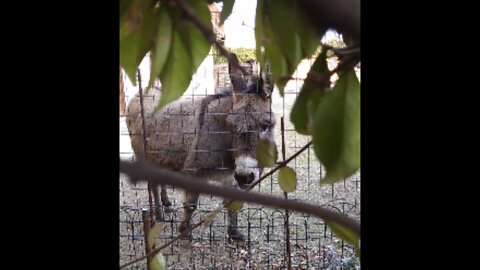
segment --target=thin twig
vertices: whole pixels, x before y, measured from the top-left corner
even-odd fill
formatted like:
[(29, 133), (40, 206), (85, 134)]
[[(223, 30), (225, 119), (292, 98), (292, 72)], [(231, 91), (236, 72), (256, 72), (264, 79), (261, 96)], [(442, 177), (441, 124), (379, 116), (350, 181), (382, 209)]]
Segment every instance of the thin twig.
[(346, 57), (340, 61), (336, 68), (329, 73), (330, 76), (334, 74), (335, 73), (339, 73), (350, 69), (355, 67), (359, 61), (360, 55), (355, 54), (355, 55), (344, 56)]
[(360, 53), (360, 46), (357, 45), (349, 47), (342, 48), (338, 48), (331, 46), (327, 44), (321, 44), (322, 48), (324, 49), (333, 51), (337, 56), (341, 57), (349, 55), (355, 55), (355, 54), (359, 55)]
[(245, 190), (250, 190), (254, 187), (264, 179), (271, 175), (282, 167), (287, 165), (289, 162), (295, 158), (309, 147), (312, 143), (312, 141), (311, 141), (304, 146), (302, 148), (289, 158), (279, 163), (278, 164), (276, 167), (259, 179), (251, 183), (249, 187)]
[(336, 73), (339, 73), (355, 66), (360, 62), (360, 46), (355, 46), (344, 48), (336, 48), (326, 44), (322, 44), (322, 49), (326, 50), (330, 50), (334, 52), (337, 57), (341, 59), (339, 63), (336, 68), (324, 74), (317, 73), (311, 71), (307, 73), (307, 77), (304, 79), (295, 78), (288, 76), (283, 76), (279, 77), (279, 80), (286, 83), (290, 80), (302, 80), (306, 83), (324, 85), (328, 77), (328, 83), (331, 76)]
[[(205, 220), (201, 220), (200, 222), (193, 226), (189, 228), (185, 231), (170, 241), (159, 247), (153, 250), (148, 254), (129, 262), (121, 266), (120, 269), (133, 264), (142, 260), (146, 258), (150, 258), (154, 256), (163, 249), (171, 244), (176, 241), (187, 235), (191, 231), (197, 228), (204, 223)], [(288, 159), (278, 163), (276, 167), (268, 173), (256, 181), (252, 182), (244, 191), (249, 191), (258, 184), (279, 169), (287, 164), (300, 154), (306, 150), (313, 143), (310, 141), (293, 155)], [(233, 200), (228, 200), (230, 201), (225, 202), (225, 207), (228, 207)]]
[(218, 49), (221, 55), (225, 56), (230, 64), (240, 69), (244, 75), (248, 75), (247, 71), (242, 67), (231, 53), (225, 49), (221, 43), (217, 40), (214, 32), (198, 18), (194, 10), (183, 0), (175, 0), (179, 6), (183, 11), (188, 19), (192, 21), (203, 34), (210, 43), (215, 45)]
[(155, 249), (143, 256), (124, 264), (119, 267), (119, 269), (121, 269), (136, 263), (143, 260), (143, 259), (147, 258), (147, 261), (154, 256), (163, 249), (180, 239), (187, 235), (190, 231), (197, 228), (204, 223), (205, 220), (201, 220), (201, 221), (187, 230), (183, 232), (173, 239), (161, 246)]

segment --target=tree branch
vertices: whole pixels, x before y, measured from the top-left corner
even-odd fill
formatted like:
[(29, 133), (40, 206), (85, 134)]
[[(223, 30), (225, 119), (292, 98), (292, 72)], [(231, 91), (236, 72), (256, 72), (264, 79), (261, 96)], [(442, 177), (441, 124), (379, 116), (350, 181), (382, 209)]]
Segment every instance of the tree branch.
[[(127, 174), (133, 184), (142, 181), (146, 181), (153, 185), (158, 185), (162, 184), (179, 187), (188, 190), (192, 190), (201, 194), (207, 194), (245, 202), (255, 203), (267, 206), (293, 210), (314, 215), (320, 218), (333, 221), (349, 229), (360, 235), (360, 224), (347, 216), (322, 207), (300, 202), (282, 199), (277, 197), (247, 192), (262, 180), (282, 166), (283, 166), (293, 159), (295, 155), (283, 162), (268, 174), (258, 180), (250, 185), (248, 190), (242, 191), (227, 187), (220, 187), (208, 184), (202, 179), (187, 176), (162, 169), (156, 168), (142, 161), (130, 162), (120, 161), (120, 172)], [(192, 230), (204, 223), (204, 219), (197, 224), (170, 241), (152, 251), (148, 254), (132, 261), (121, 266), (120, 269), (133, 264), (148, 257), (152, 257), (164, 248), (187, 234)], [(297, 155), (307, 149), (311, 142), (296, 153)]]
[(264, 179), (271, 175), (282, 167), (285, 166), (291, 161), (308, 148), (312, 143), (312, 141), (311, 141), (304, 146), (298, 151), (293, 155), (286, 160), (283, 161), (279, 163), (278, 164), (276, 167), (266, 174), (257, 180), (251, 183), (247, 189), (245, 190), (250, 190), (258, 184)]
[(176, 2), (182, 10), (188, 19), (193, 22), (202, 33), (209, 42), (217, 47), (221, 55), (225, 56), (230, 64), (240, 69), (244, 75), (248, 75), (247, 71), (236, 61), (235, 57), (221, 45), (218, 41), (214, 32), (206, 25), (199, 19), (195, 13), (195, 10), (190, 7), (184, 0), (176, 0)]
[(221, 187), (208, 184), (205, 180), (195, 177), (190, 177), (162, 169), (156, 168), (142, 161), (130, 162), (120, 161), (120, 172), (127, 174), (133, 184), (142, 181), (147, 181), (152, 184), (157, 185), (163, 184), (182, 188), (186, 190), (194, 191), (201, 194), (207, 194), (245, 202), (260, 204), (266, 206), (293, 210), (317, 216), (319, 218), (333, 221), (349, 229), (360, 235), (360, 224), (354, 220), (344, 215), (325, 208), (301, 202), (287, 200), (272, 196), (241, 191), (228, 187)]
[[(142, 260), (146, 258), (150, 258), (157, 254), (160, 251), (174, 242), (180, 239), (185, 236), (191, 231), (203, 224), (205, 220), (201, 220), (201, 221), (187, 230), (180, 234), (176, 237), (163, 245), (153, 250), (148, 254), (129, 262), (121, 266), (120, 265), (120, 269), (133, 264)], [(246, 192), (250, 190), (276, 171), (287, 164), (300, 154), (306, 150), (313, 143), (311, 141), (286, 160), (278, 163), (276, 167), (259, 179), (251, 183), (246, 190)], [(228, 207), (232, 200), (225, 202), (225, 207)]]
[(146, 258), (151, 258), (154, 256), (163, 249), (171, 244), (176, 241), (187, 235), (190, 231), (197, 228), (202, 225), (205, 221), (206, 220), (201, 220), (201, 221), (187, 230), (180, 234), (178, 236), (159, 247), (154, 249), (149, 253), (139, 258), (133, 260), (120, 266), (119, 269), (122, 269), (128, 266), (136, 263)]

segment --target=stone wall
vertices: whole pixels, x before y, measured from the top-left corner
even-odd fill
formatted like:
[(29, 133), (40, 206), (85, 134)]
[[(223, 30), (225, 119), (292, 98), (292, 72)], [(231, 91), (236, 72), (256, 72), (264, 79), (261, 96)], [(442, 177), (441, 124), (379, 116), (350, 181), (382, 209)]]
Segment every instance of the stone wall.
[(226, 64), (220, 64), (214, 65), (214, 69), (213, 76), (214, 74), (215, 92), (217, 93), (223, 89), (224, 89), (230, 86), (231, 84), (228, 74), (228, 64), (224, 63)]

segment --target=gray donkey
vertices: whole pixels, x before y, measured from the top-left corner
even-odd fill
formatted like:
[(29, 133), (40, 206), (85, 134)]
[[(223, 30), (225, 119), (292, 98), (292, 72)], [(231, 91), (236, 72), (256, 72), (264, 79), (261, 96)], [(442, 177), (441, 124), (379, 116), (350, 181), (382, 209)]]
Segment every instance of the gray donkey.
[[(270, 97), (273, 87), (271, 81), (265, 72), (251, 77), (255, 78), (247, 84), (240, 70), (233, 65), (229, 65), (229, 72), (232, 86), (220, 93), (196, 99), (195, 101), (181, 100), (173, 102), (154, 114), (154, 110), (161, 95), (161, 91), (153, 88), (151, 93), (143, 96), (143, 104), (145, 120), (146, 156), (144, 150), (144, 146), (140, 98), (138, 94), (130, 101), (128, 107), (127, 124), (132, 143), (132, 147), (137, 158), (144, 159), (154, 165), (202, 178), (206, 181), (211, 180), (221, 181), (225, 184), (233, 182), (233, 177), (240, 188), (245, 189), (253, 181), (259, 179), (263, 169), (256, 158), (256, 146), (260, 139), (266, 139), (274, 143), (273, 130), (275, 123), (274, 115), (271, 110), (271, 102)], [(183, 232), (189, 229), (191, 217), (196, 208), (199, 194), (191, 191), (185, 192), (183, 201), (184, 211), (183, 219), (179, 227), (179, 231)], [(236, 212), (228, 210), (228, 234), (232, 240), (245, 240), (244, 235), (238, 230)], [(161, 186), (161, 200), (166, 212), (172, 211), (171, 203), (167, 195), (165, 186)], [(155, 207), (159, 212), (160, 206), (157, 188), (153, 188)], [(232, 54), (238, 63), (236, 55)], [(161, 216), (157, 211), (157, 218)]]

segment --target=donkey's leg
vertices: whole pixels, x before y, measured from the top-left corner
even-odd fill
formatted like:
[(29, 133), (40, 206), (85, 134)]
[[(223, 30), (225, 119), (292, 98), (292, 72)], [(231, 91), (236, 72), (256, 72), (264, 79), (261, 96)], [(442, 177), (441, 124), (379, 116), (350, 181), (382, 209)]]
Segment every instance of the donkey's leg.
[(155, 219), (158, 221), (163, 221), (163, 214), (161, 210), (160, 200), (159, 195), (158, 185), (153, 185), (152, 190), (154, 198), (154, 203)]
[(228, 234), (231, 239), (235, 241), (245, 241), (246, 238), (245, 237), (239, 230), (237, 226), (237, 211), (234, 211), (229, 209), (228, 212)]
[(172, 203), (170, 201), (168, 197), (167, 190), (165, 185), (161, 185), (161, 198), (162, 204), (165, 208), (165, 212), (169, 213), (173, 211)]
[(197, 207), (198, 197), (199, 199), (199, 194), (197, 193), (193, 193), (185, 191), (184, 196), (184, 200), (183, 204), (184, 208), (184, 212), (183, 219), (179, 227), (179, 232), (182, 233), (189, 229), (190, 227), (190, 222), (192, 214), (193, 214)]

